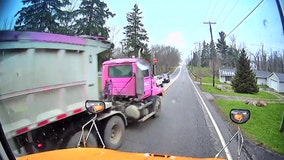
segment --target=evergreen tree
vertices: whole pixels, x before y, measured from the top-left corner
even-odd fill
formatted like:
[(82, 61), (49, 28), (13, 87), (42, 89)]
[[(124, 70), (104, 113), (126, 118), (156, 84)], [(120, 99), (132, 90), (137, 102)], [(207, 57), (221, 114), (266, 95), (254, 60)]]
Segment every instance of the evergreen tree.
[(64, 6), (64, 10), (58, 14), (58, 21), (59, 25), (60, 25), (58, 29), (59, 33), (67, 35), (76, 35), (76, 25), (75, 27), (77, 16), (76, 17), (75, 7), (76, 3), (72, 4), (71, 4), (65, 7)]
[(149, 49), (147, 44), (145, 44), (143, 48), (144, 50), (141, 56), (143, 57), (143, 59), (147, 60), (149, 62), (153, 62), (152, 55), (150, 49)]
[(209, 67), (209, 63), (211, 59), (210, 56), (210, 48), (209, 44), (204, 41), (203, 42), (203, 46), (201, 54), (201, 66), (204, 67)]
[(115, 15), (114, 13), (110, 12), (108, 8), (107, 9), (107, 4), (103, 2), (100, 0), (82, 0), (82, 1), (79, 8), (76, 12), (77, 16), (81, 18), (76, 21), (76, 25), (77, 32), (76, 30), (77, 35), (94, 35), (98, 36), (109, 37), (109, 33), (108, 35), (109, 29), (105, 26), (106, 20), (110, 17), (114, 17)]
[(143, 49), (145, 52), (141, 56), (146, 59), (150, 59), (148, 58), (150, 54), (148, 51), (149, 51), (147, 44), (147, 43), (149, 39), (146, 31), (144, 28), (144, 26), (141, 21), (142, 17), (141, 15), (142, 13), (138, 7), (138, 6), (139, 5), (135, 4), (133, 9), (132, 12), (127, 13), (127, 18), (128, 24), (125, 28), (124, 26), (125, 31), (124, 34), (126, 35), (126, 39), (124, 41), (126, 44), (125, 48), (132, 48), (133, 50), (132, 52), (128, 52), (128, 57), (132, 56), (133, 54), (136, 58), (138, 56), (138, 52), (140, 48), (144, 48)]
[(232, 68), (236, 68), (238, 62), (239, 54), (239, 50), (238, 50), (232, 46), (231, 45), (228, 49), (228, 61), (230, 62), (228, 66), (228, 67)]
[(257, 93), (259, 90), (257, 84), (255, 73), (253, 71), (250, 66), (250, 61), (248, 58), (244, 49), (242, 49), (240, 56), (238, 60), (237, 68), (236, 73), (232, 81), (232, 86), (235, 92), (240, 93), (252, 93), (250, 94)]
[(218, 43), (216, 44), (217, 46), (217, 50), (220, 54), (221, 58), (221, 65), (227, 68), (228, 67), (229, 67), (231, 62), (230, 61), (230, 57), (228, 55), (228, 45), (227, 45), (225, 40), (226, 34), (222, 31), (223, 32), (219, 32), (220, 38), (219, 40), (218, 38)]
[(19, 17), (16, 22), (15, 26), (15, 30), (24, 31), (34, 31), (43, 32), (58, 33), (58, 29), (59, 25), (56, 21), (58, 17), (58, 16), (62, 11), (61, 12), (61, 7), (63, 7), (69, 4), (70, 4), (69, 0), (23, 0), (22, 3), (28, 7), (24, 7), (14, 16), (19, 16)]
[(193, 66), (198, 66), (199, 56), (198, 55), (198, 51), (193, 51), (192, 54), (193, 57), (192, 58), (190, 61), (190, 64)]

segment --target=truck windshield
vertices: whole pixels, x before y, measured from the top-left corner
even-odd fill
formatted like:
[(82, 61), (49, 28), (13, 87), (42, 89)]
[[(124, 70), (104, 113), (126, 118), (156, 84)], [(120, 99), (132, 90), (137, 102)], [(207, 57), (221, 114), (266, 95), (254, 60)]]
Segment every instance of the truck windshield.
[(109, 72), (110, 75), (108, 75), (112, 78), (125, 77), (131, 77), (133, 72), (132, 71), (132, 65), (121, 65), (119, 66), (111, 66)]

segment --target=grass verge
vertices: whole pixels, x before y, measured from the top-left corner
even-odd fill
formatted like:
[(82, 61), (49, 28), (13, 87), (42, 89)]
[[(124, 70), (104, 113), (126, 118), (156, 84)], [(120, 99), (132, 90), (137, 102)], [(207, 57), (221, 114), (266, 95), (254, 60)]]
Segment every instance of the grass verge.
[(253, 94), (248, 94), (238, 93), (227, 91), (222, 91), (217, 88), (212, 86), (213, 85), (202, 84), (204, 85), (201, 85), (202, 90), (206, 92), (209, 92), (213, 94), (225, 95), (232, 96), (246, 97), (262, 99), (270, 99), (274, 100), (279, 98), (275, 95), (274, 94), (262, 91), (257, 92), (259, 93)]
[(278, 103), (280, 104), (275, 103), (273, 104), (269, 104), (269, 106), (265, 108), (263, 107), (254, 107), (246, 105), (241, 101), (234, 101), (230, 100), (216, 99), (215, 102), (226, 116), (228, 119), (229, 117), (228, 113), (231, 109), (236, 108), (248, 109), (251, 110), (252, 115), (250, 121), (245, 124), (241, 125), (241, 127), (244, 131), (246, 135), (247, 135), (253, 140), (256, 142), (281, 154), (284, 154), (284, 133), (280, 133), (280, 126), (282, 118), (282, 115), (284, 111), (284, 107), (283, 104)]
[[(246, 135), (255, 142), (260, 144), (272, 150), (281, 154), (284, 154), (284, 133), (280, 133), (280, 126), (284, 109), (283, 103), (269, 103), (268, 107), (264, 108), (260, 107), (254, 107), (246, 105), (243, 101), (235, 101), (231, 100), (215, 99), (216, 104), (227, 118), (229, 118), (228, 114), (232, 108), (237, 108), (250, 109), (252, 113), (251, 120), (247, 123), (242, 125), (241, 127)], [(203, 83), (208, 83), (212, 84), (212, 73), (210, 68), (205, 68), (191, 67), (190, 69), (194, 75), (202, 77), (202, 83), (201, 87), (203, 91), (212, 93), (213, 94), (225, 95), (230, 96), (247, 97), (261, 99), (271, 100), (280, 99), (275, 95), (267, 92), (261, 91), (255, 94), (243, 94), (237, 93), (230, 91), (222, 91), (217, 88)], [(214, 79), (216, 80), (216, 85), (220, 83), (218, 79)], [(259, 88), (269, 88), (266, 86), (259, 86)]]

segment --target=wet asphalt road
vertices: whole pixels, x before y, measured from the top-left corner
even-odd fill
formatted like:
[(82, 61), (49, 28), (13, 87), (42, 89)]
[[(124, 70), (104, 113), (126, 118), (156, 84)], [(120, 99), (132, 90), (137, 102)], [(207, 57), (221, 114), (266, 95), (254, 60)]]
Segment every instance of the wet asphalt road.
[[(213, 102), (214, 96), (203, 92), (196, 86), (189, 76), (189, 74), (185, 66), (180, 66), (171, 76), (171, 83), (163, 85), (167, 93), (162, 98), (162, 111), (160, 117), (156, 118), (152, 118), (142, 123), (135, 123), (127, 126), (123, 143), (119, 150), (124, 151), (135, 152), (152, 153), (172, 155), (191, 157), (214, 157), (219, 150), (225, 145), (236, 132), (236, 126), (232, 128), (232, 123), (225, 119)], [(277, 160), (282, 160), (284, 156), (272, 152), (252, 142), (252, 141), (245, 137), (242, 151), (240, 156), (238, 156), (238, 150), (237, 139), (233, 139), (229, 145), (227, 151), (222, 151), (219, 158), (224, 158), (236, 160), (266, 160), (270, 159)], [(212, 116), (217, 127), (214, 126), (210, 117)], [(217, 134), (216, 128), (219, 128), (219, 134)]]
[[(215, 130), (210, 121), (206, 112), (205, 112), (193, 86), (194, 86), (189, 77), (186, 67), (185, 66), (176, 70), (176, 72), (171, 75), (171, 84), (165, 85), (165, 88), (170, 87), (166, 90), (166, 94), (162, 97), (162, 111), (160, 117), (156, 118), (152, 118), (142, 123), (131, 124), (127, 127), (124, 141), (119, 150), (123, 151), (152, 153), (176, 155), (180, 156), (203, 157), (214, 157), (218, 150), (222, 147)], [(176, 77), (176, 80), (173, 84), (173, 82)]]

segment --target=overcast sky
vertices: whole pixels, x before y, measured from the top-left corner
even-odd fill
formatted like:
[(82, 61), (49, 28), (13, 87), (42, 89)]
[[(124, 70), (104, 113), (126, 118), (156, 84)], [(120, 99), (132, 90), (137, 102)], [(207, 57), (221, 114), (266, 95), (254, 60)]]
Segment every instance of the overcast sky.
[[(202, 24), (209, 21), (217, 23), (213, 26), (212, 24), (214, 41), (216, 42), (219, 37), (219, 32), (223, 31), (227, 34), (231, 32), (262, 0), (201, 0), (197, 1), (193, 0), (176, 0), (172, 1), (160, 0), (131, 0), (123, 1), (105, 0), (112, 12), (116, 13), (116, 16), (108, 21), (108, 26), (115, 26), (116, 29), (121, 31), (114, 40), (117, 44), (124, 37), (123, 32), (123, 27), (127, 25), (126, 14), (132, 10), (135, 3), (137, 3), (142, 12), (143, 19), (142, 21), (150, 39), (150, 45), (158, 44), (165, 45), (170, 45), (179, 49), (182, 53), (183, 57), (187, 57), (192, 50), (194, 50), (196, 45), (204, 40), (210, 42), (209, 24)], [(252, 51), (260, 48), (262, 43), (267, 49), (280, 50), (284, 49), (284, 37), (278, 11), (275, 0), (264, 0), (256, 10), (228, 36), (235, 35), (237, 42), (243, 44)], [(227, 39), (228, 43), (231, 41)], [(282, 0), (280, 1), (284, 4)]]
[[(209, 24), (202, 24), (209, 21), (217, 23), (212, 25), (214, 41), (216, 42), (219, 37), (218, 32), (223, 31), (227, 34), (231, 32), (262, 0), (175, 0), (104, 0), (107, 4), (109, 9), (117, 15), (107, 21), (107, 25), (118, 33), (114, 34), (114, 38), (110, 39), (119, 47), (121, 39), (125, 38), (123, 34), (123, 27), (127, 26), (126, 13), (132, 11), (134, 4), (138, 4), (139, 8), (142, 12), (143, 17), (142, 21), (149, 37), (149, 46), (157, 44), (162, 45), (169, 45), (175, 47), (181, 51), (183, 59), (188, 57), (198, 44), (205, 40), (210, 43), (210, 39)], [(275, 0), (264, 0), (257, 9), (232, 32), (229, 36), (235, 35), (238, 44), (244, 44), (250, 50), (254, 52), (260, 48), (263, 43), (267, 50), (284, 50), (284, 36), (278, 11)], [(23, 6), (20, 0), (10, 0), (8, 1), (0, 0), (1, 10), (0, 9), (1, 20), (13, 17), (16, 12)], [(230, 44), (230, 38), (228, 38), (226, 43)], [(283, 6), (284, 0), (280, 0)]]

